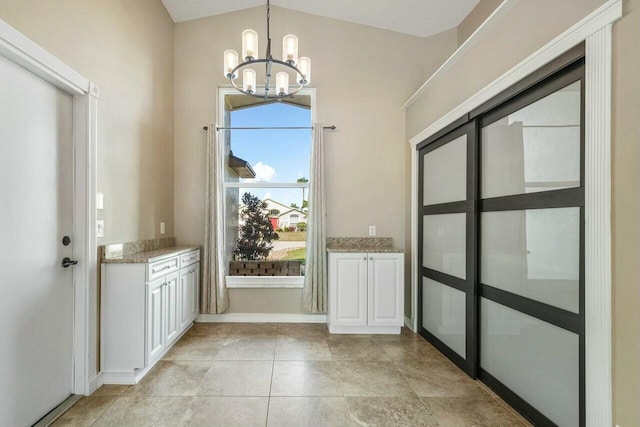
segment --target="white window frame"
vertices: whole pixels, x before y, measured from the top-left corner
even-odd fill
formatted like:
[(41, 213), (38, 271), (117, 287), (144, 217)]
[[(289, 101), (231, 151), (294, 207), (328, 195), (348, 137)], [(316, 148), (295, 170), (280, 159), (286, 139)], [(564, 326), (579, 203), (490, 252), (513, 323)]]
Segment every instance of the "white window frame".
[[(275, 289), (284, 288), (303, 288), (304, 284), (304, 276), (258, 276), (254, 277), (248, 276), (225, 276), (225, 281), (228, 288), (271, 288)], [(309, 188), (309, 183), (257, 182), (224, 182), (223, 189), (234, 188)], [(228, 95), (238, 95), (237, 90), (230, 86), (218, 87), (218, 95), (217, 124), (225, 124), (225, 108), (226, 110), (225, 97)], [(316, 122), (316, 88), (304, 88), (297, 94), (310, 96), (311, 126)], [(223, 241), (226, 242), (227, 237), (225, 234)], [(226, 213), (226, 205), (224, 210)]]

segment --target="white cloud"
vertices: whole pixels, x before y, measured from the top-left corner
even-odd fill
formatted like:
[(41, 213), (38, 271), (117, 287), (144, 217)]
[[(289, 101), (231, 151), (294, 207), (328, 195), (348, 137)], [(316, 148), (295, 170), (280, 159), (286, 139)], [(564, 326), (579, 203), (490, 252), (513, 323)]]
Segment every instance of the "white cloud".
[(277, 174), (275, 168), (260, 161), (254, 165), (252, 167), (256, 174), (254, 181), (264, 182), (268, 182), (272, 181)]

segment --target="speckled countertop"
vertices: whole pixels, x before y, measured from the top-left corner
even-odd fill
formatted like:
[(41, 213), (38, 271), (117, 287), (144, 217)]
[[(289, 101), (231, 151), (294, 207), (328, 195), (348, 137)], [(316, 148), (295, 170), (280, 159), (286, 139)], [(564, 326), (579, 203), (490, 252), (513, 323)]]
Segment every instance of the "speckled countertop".
[(404, 250), (393, 246), (392, 238), (360, 237), (343, 237), (333, 238), (331, 237), (327, 239), (327, 244), (326, 251), (332, 253), (366, 252), (369, 253), (404, 253)]
[(175, 245), (175, 238), (164, 238), (160, 239), (147, 240), (100, 246), (100, 254), (101, 262), (106, 263), (142, 263), (153, 262), (168, 258), (198, 249), (198, 246), (188, 245)]

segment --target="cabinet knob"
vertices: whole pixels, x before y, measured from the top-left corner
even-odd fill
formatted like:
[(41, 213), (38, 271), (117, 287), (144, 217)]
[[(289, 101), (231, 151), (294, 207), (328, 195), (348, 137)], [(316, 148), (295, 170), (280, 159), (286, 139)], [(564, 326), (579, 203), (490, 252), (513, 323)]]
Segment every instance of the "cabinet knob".
[(367, 260), (367, 259), (366, 255), (363, 259), (363, 260)]
[(370, 257), (369, 260), (373, 260), (373, 257)]

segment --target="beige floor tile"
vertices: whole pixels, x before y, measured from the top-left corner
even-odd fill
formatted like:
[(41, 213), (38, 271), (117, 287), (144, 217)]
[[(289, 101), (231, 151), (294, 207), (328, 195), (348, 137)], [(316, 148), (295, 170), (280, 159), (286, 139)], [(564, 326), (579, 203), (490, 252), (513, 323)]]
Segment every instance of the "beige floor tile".
[(273, 363), (272, 361), (214, 361), (201, 384), (197, 393), (200, 396), (269, 396), (271, 382)]
[(101, 396), (119, 396), (126, 392), (130, 386), (128, 385), (104, 384), (99, 388), (91, 395), (92, 397)]
[(280, 323), (278, 326), (278, 336), (302, 338), (327, 338), (329, 334), (326, 323)]
[(428, 411), (426, 407), (420, 399), (416, 397), (350, 397), (346, 399), (348, 408), (355, 425), (365, 427), (433, 427), (438, 426), (438, 422), (434, 416)]
[(378, 341), (379, 347), (386, 353), (390, 360), (397, 361), (415, 360), (434, 361), (443, 361), (447, 359), (434, 347), (425, 340), (421, 339), (407, 339), (393, 340), (383, 339)]
[(448, 360), (445, 361), (427, 362), (420, 360), (406, 360), (408, 361), (395, 363), (396, 367), (401, 373), (418, 396), (425, 397), (477, 397), (484, 398), (490, 396), (479, 386), (478, 382), (473, 380), (469, 376)]
[(63, 426), (70, 426), (79, 427), (92, 425), (113, 403), (117, 398), (117, 396), (108, 396), (94, 396), (84, 397), (77, 401), (74, 405), (55, 421), (52, 425), (56, 427)]
[(278, 323), (235, 323), (229, 334), (229, 337), (276, 337), (278, 329)]
[(193, 336), (184, 336), (171, 348), (163, 358), (163, 360), (213, 360), (217, 353), (218, 348), (222, 346), (226, 339), (227, 338), (216, 338)]
[(320, 338), (305, 338), (278, 336), (276, 341), (275, 360), (321, 360), (332, 361), (332, 356), (326, 339)]
[(390, 361), (389, 357), (382, 349), (379, 343), (372, 338), (352, 338), (350, 339), (329, 339), (328, 343), (331, 354), (334, 361), (352, 361), (356, 360), (361, 361)]
[(228, 336), (233, 327), (233, 323), (195, 323), (189, 331), (185, 334), (186, 336), (213, 337), (223, 338)]
[(344, 396), (385, 396), (416, 397), (416, 395), (405, 379), (395, 367), (392, 362), (345, 361), (341, 362), (336, 362), (340, 378)]
[(230, 337), (226, 339), (224, 343), (220, 346), (214, 360), (274, 360), (276, 341), (275, 336), (266, 338), (264, 337), (259, 338), (241, 337)]
[(146, 396), (124, 396), (118, 398), (105, 412), (96, 422), (93, 426), (98, 427), (121, 427), (125, 426), (130, 427), (173, 427), (179, 425), (187, 409), (192, 398), (190, 397), (168, 397)]
[(147, 395), (156, 396), (194, 396), (196, 393), (200, 384), (211, 366), (211, 362), (203, 361), (159, 361), (153, 369), (144, 377), (140, 383), (129, 388), (125, 394), (128, 396)]
[(492, 397), (488, 396), (484, 398), (446, 397), (425, 397), (421, 398), (427, 408), (436, 418), (441, 427), (521, 427), (525, 425), (516, 417), (499, 404)]
[(271, 397), (269, 405), (267, 427), (348, 427), (353, 426), (344, 398), (340, 397)]
[(318, 361), (296, 361), (292, 362), (280, 361), (275, 361), (274, 366), (271, 389), (271, 396), (342, 396), (342, 392), (340, 378), (334, 362)]
[(186, 412), (182, 421), (182, 426), (197, 427), (264, 427), (266, 422), (269, 397), (195, 397), (191, 402)]

